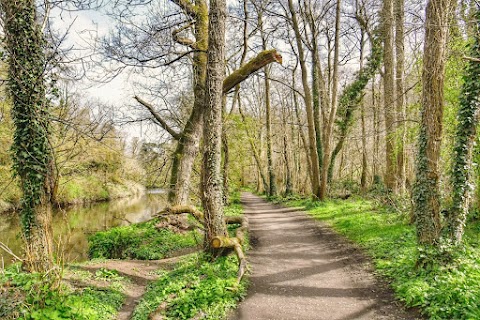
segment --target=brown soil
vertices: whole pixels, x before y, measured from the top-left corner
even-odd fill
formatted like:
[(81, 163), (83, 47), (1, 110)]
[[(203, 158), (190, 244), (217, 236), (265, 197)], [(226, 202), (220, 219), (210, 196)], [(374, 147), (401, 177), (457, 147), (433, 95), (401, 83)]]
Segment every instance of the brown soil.
[(285, 319), (314, 320), (326, 319), (330, 320), (363, 319), (417, 319), (421, 317), (413, 310), (407, 310), (395, 299), (387, 284), (374, 276), (370, 262), (360, 250), (326, 226), (312, 219), (299, 209), (273, 205), (258, 197), (248, 193), (243, 193), (242, 198), (245, 214), (249, 217), (251, 242), (253, 247), (248, 256), (252, 271), (250, 278), (251, 285), (247, 297), (231, 317), (232, 320), (253, 320), (258, 319), (281, 320)]

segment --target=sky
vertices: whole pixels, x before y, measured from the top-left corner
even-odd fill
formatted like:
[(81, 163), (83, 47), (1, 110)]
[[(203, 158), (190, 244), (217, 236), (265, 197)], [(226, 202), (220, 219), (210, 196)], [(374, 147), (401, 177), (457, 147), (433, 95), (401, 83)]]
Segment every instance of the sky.
[[(95, 39), (106, 36), (114, 25), (114, 21), (104, 13), (93, 10), (71, 11), (61, 11), (57, 9), (50, 12), (50, 21), (53, 30), (59, 31), (63, 34), (68, 33), (61, 47), (70, 49), (73, 55), (77, 58), (81, 58), (88, 63), (92, 61), (89, 57), (94, 53)], [(74, 81), (70, 88), (86, 101), (98, 101), (106, 105), (110, 106), (112, 110), (120, 110), (115, 113), (120, 114), (127, 108), (135, 104), (133, 97), (135, 95), (134, 80), (127, 72), (123, 72), (107, 82), (102, 79), (106, 74), (104, 70), (96, 69), (89, 65), (86, 68), (77, 63), (77, 68), (86, 70), (86, 77), (78, 81)], [(154, 125), (144, 125), (132, 124), (119, 127), (124, 136), (130, 141), (135, 138), (147, 140), (151, 140), (158, 139), (160, 132)], [(98, 60), (98, 56), (92, 59)], [(91, 104), (94, 106), (99, 104)]]

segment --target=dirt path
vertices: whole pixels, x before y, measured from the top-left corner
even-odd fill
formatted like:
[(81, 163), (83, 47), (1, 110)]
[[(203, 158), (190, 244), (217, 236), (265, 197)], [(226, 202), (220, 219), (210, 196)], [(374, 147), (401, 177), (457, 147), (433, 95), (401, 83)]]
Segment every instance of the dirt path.
[(251, 241), (253, 248), (249, 253), (249, 260), (252, 269), (251, 284), (246, 300), (242, 302), (231, 319), (240, 320), (268, 319), (273, 320), (294, 319), (305, 320), (336, 319), (340, 320), (353, 319), (415, 319), (419, 316), (413, 312), (407, 312), (394, 300), (391, 292), (373, 276), (367, 260), (361, 252), (335, 233), (331, 229), (316, 222), (299, 209), (275, 206), (258, 197), (244, 192), (242, 199), (245, 214), (249, 217)]
[[(101, 268), (118, 271), (119, 274), (131, 280), (129, 284), (125, 289), (126, 298), (124, 303), (116, 318), (118, 320), (126, 320), (130, 319), (137, 304), (146, 291), (146, 287), (150, 281), (156, 280), (159, 276), (154, 272), (163, 269), (172, 269), (182, 256), (179, 256), (160, 260), (107, 260), (103, 262), (88, 264), (82, 267), (82, 269), (94, 272)], [(182, 253), (190, 253), (196, 250), (183, 250)]]

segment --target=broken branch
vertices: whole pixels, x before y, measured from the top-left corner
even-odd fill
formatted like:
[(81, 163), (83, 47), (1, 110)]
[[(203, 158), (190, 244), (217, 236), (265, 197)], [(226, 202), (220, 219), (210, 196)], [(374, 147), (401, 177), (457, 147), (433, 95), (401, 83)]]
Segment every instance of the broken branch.
[(226, 94), (237, 85), (246, 79), (252, 74), (269, 64), (273, 62), (282, 63), (282, 56), (274, 49), (260, 52), (257, 56), (235, 71), (227, 77), (225, 79), (223, 83), (223, 93)]

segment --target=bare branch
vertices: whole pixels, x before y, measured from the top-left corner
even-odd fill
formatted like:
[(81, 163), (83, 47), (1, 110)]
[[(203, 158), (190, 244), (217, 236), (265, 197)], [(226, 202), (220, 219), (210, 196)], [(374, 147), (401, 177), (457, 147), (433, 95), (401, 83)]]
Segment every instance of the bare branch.
[(174, 3), (180, 7), (185, 13), (186, 14), (194, 19), (197, 17), (197, 13), (194, 5), (188, 0), (170, 0)]
[(153, 106), (149, 103), (137, 96), (133, 96), (137, 101), (138, 102), (146, 108), (155, 119), (161, 125), (163, 129), (167, 131), (174, 139), (179, 140), (180, 138), (180, 134), (171, 128), (162, 118), (155, 110)]

